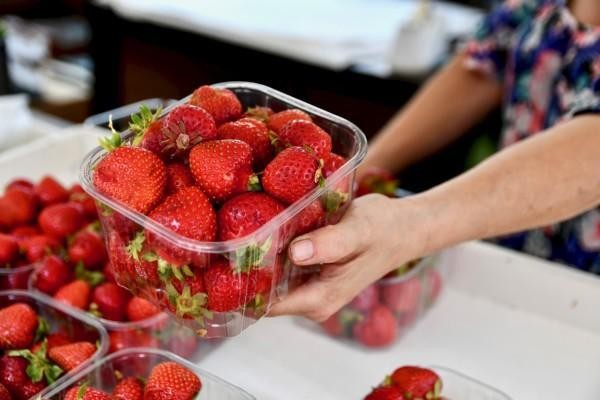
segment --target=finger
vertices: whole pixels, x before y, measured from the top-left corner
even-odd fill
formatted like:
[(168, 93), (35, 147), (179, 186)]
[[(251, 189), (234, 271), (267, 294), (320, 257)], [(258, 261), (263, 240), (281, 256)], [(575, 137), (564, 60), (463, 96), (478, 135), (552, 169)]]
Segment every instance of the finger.
[(268, 314), (269, 317), (273, 317), (285, 315), (289, 315), (302, 316), (318, 322), (326, 320), (329, 316), (334, 314), (337, 310), (343, 306), (336, 297), (336, 293), (331, 291), (327, 284), (319, 280), (315, 280), (296, 289), (292, 292), (284, 299), (274, 304)]
[(336, 225), (330, 225), (295, 239), (290, 246), (289, 251), (289, 256), (296, 265), (304, 265), (329, 264), (344, 261), (359, 253), (362, 247), (362, 242), (359, 229), (353, 221), (347, 222), (343, 221)]

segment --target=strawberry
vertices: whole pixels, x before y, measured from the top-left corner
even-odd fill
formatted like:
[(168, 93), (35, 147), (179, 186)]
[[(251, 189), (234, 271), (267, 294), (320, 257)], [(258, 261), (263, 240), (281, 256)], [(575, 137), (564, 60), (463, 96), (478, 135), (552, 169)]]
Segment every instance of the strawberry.
[(189, 161), (192, 174), (198, 184), (211, 200), (221, 202), (235, 194), (258, 189), (258, 178), (252, 171), (252, 149), (248, 144), (239, 140), (225, 139), (201, 143), (192, 149)]
[(103, 267), (108, 257), (104, 243), (100, 235), (88, 229), (84, 229), (77, 233), (73, 238), (68, 249), (68, 254), (71, 262), (75, 263), (82, 262), (87, 269), (96, 270)]
[(129, 377), (119, 381), (113, 390), (112, 395), (112, 400), (143, 400), (144, 392), (143, 382), (139, 379), (134, 377)]
[[(21, 289), (28, 289), (28, 283), (32, 270), (27, 268), (23, 270), (18, 271), (11, 271), (11, 273), (4, 275), (0, 281), (0, 290)], [(26, 261), (20, 261), (15, 265), (15, 269), (25, 265), (28, 265)]]
[(118, 330), (109, 332), (109, 353), (113, 353), (130, 347), (143, 347), (158, 348), (160, 344), (157, 338), (156, 338), (146, 330), (140, 329), (132, 329), (130, 330)]
[(35, 311), (29, 305), (22, 303), (16, 303), (0, 310), (0, 349), (15, 349), (28, 348), (33, 343), (38, 327), (38, 317)]
[(167, 173), (168, 177), (167, 182), (167, 194), (173, 194), (180, 190), (180, 189), (194, 185), (194, 179), (188, 167), (181, 163), (177, 162), (167, 165)]
[(17, 240), (13, 236), (0, 233), (0, 268), (10, 268), (17, 259), (19, 255), (19, 248)]
[(110, 255), (110, 263), (115, 280), (119, 283), (126, 283), (136, 277), (136, 263), (126, 249), (127, 245), (120, 236), (118, 232), (114, 231), (110, 232), (107, 240), (108, 252)]
[(172, 362), (164, 362), (154, 366), (148, 377), (144, 393), (144, 400), (190, 400), (194, 399), (201, 389), (202, 385), (200, 378), (195, 373), (179, 364)]
[(252, 149), (253, 162), (255, 167), (262, 168), (272, 159), (274, 151), (268, 129), (265, 123), (253, 118), (243, 118), (236, 121), (226, 123), (220, 126), (217, 132), (219, 139), (235, 139), (240, 140), (248, 144)]
[(34, 184), (30, 180), (21, 178), (19, 179), (15, 179), (8, 183), (5, 188), (5, 192), (8, 192), (15, 189), (20, 190), (31, 192), (35, 191), (34, 190)]
[(382, 168), (374, 167), (366, 171), (359, 181), (356, 194), (357, 197), (372, 193), (377, 193), (385, 195), (389, 197), (395, 197), (398, 186), (398, 183), (392, 173)]
[(359, 311), (365, 312), (370, 310), (378, 304), (379, 300), (379, 291), (377, 285), (370, 285), (361, 292), (349, 303), (349, 307), (351, 307)]
[(392, 386), (379, 386), (381, 387), (374, 388), (371, 393), (364, 398), (364, 400), (405, 400), (405, 398), (401, 392), (396, 388)]
[(233, 311), (247, 304), (254, 299), (256, 292), (256, 275), (242, 272), (237, 272), (232, 268), (227, 260), (217, 259), (209, 269), (205, 271), (204, 280), (208, 296), (208, 309), (212, 311), (223, 312)]
[(111, 139), (104, 142), (104, 146), (111, 151), (97, 164), (93, 177), (94, 185), (98, 191), (122, 203), (140, 213), (146, 214), (161, 201), (166, 189), (167, 178), (166, 167), (163, 161), (156, 155), (150, 151), (139, 147), (114, 147), (120, 145), (118, 134)]
[(79, 230), (83, 222), (83, 214), (81, 206), (74, 203), (65, 203), (61, 204), (57, 204), (46, 207), (40, 214), (38, 218), (38, 222), (44, 233), (49, 236), (55, 237), (59, 239), (63, 239)]
[(389, 345), (395, 340), (398, 335), (398, 323), (390, 309), (382, 305), (377, 305), (371, 309), (365, 317), (354, 325), (353, 332), (354, 338), (362, 344), (368, 347), (380, 347)]
[(426, 275), (426, 278), (429, 284), (429, 287), (427, 299), (428, 305), (432, 304), (439, 296), (443, 285), (442, 278), (438, 270), (434, 268), (428, 271)]
[(442, 382), (438, 375), (433, 371), (428, 369), (412, 366), (405, 366), (397, 369), (392, 373), (391, 378), (392, 385), (396, 387), (408, 399), (439, 399), (442, 388)]
[(27, 260), (31, 263), (39, 261), (47, 255), (58, 252), (61, 247), (60, 242), (56, 238), (44, 235), (36, 235), (34, 236), (28, 237), (20, 241), (20, 246), (21, 252), (25, 254)]
[(303, 111), (296, 109), (289, 109), (274, 114), (269, 117), (268, 122), (268, 128), (274, 132), (278, 134), (283, 126), (291, 121), (298, 120), (312, 121), (312, 117)]
[(113, 269), (112, 265), (110, 261), (107, 261), (104, 266), (102, 270), (102, 274), (104, 275), (106, 283), (107, 282), (117, 283), (115, 278)]
[(206, 314), (206, 293), (202, 274), (188, 274), (182, 279), (171, 279), (166, 285), (167, 298), (168, 302), (167, 306), (169, 310), (178, 316), (185, 319), (196, 319), (201, 322)]
[(1, 383), (0, 384), (0, 400), (12, 400), (12, 397), (10, 393), (6, 387)]
[(169, 338), (166, 348), (170, 351), (182, 357), (187, 359), (191, 359), (194, 355), (198, 349), (199, 345), (199, 341), (195, 332), (190, 329), (181, 329), (174, 332)]
[(318, 158), (323, 159), (330, 154), (332, 147), (331, 136), (326, 132), (313, 122), (304, 120), (292, 120), (285, 124), (279, 131), (278, 138), (279, 144), (285, 147), (293, 146), (306, 147), (312, 149)]
[(53, 204), (62, 203), (67, 201), (69, 197), (69, 192), (58, 182), (53, 178), (49, 176), (45, 176), (34, 188), (35, 192), (43, 207), (46, 207)]
[(348, 161), (343, 157), (335, 153), (331, 153), (324, 157), (323, 174), (325, 178), (327, 178), (344, 165)]
[[(213, 241), (216, 236), (216, 214), (210, 202), (201, 190), (195, 187), (187, 187), (174, 194), (169, 196), (149, 214), (150, 218), (174, 232), (188, 238), (200, 241)], [(190, 252), (180, 249), (151, 232), (146, 232), (149, 246), (161, 257), (166, 260), (180, 265), (189, 263), (191, 258)]]
[(70, 371), (80, 365), (91, 357), (96, 351), (96, 346), (88, 342), (77, 342), (51, 348), (48, 352), (48, 357), (65, 371)]
[(103, 283), (95, 288), (92, 295), (92, 302), (89, 308), (94, 312), (98, 312), (100, 317), (113, 321), (124, 321), (126, 314), (126, 308), (131, 296), (129, 292), (113, 283)]
[(264, 172), (263, 183), (264, 190), (269, 194), (287, 204), (291, 204), (298, 200), (317, 186), (322, 178), (319, 162), (315, 156), (308, 151), (300, 147), (290, 147), (279, 153), (267, 166)]
[(341, 322), (339, 317), (339, 313), (336, 313), (318, 325), (328, 334), (333, 337), (339, 337), (343, 336), (344, 332), (344, 326)]
[(37, 343), (33, 345), (31, 349), (31, 353), (38, 353), (42, 348), (45, 342), (46, 347), (46, 351), (54, 347), (65, 345), (71, 343), (71, 339), (67, 335), (63, 333), (58, 332), (56, 333), (48, 334), (42, 341), (38, 341)]
[(54, 299), (81, 310), (87, 310), (89, 303), (90, 293), (91, 289), (89, 284), (86, 281), (78, 279), (60, 288), (54, 295)]
[(220, 89), (207, 86), (201, 86), (194, 91), (190, 100), (190, 104), (201, 107), (213, 116), (217, 126), (240, 117), (242, 113), (242, 106), (239, 100), (233, 92), (227, 89)]
[(266, 194), (262, 193), (245, 193), (228, 200), (217, 213), (219, 230), (218, 235), (219, 240), (225, 241), (242, 237), (252, 233), (284, 210), (285, 206), (278, 201)]
[(100, 390), (93, 388), (88, 387), (87, 384), (80, 384), (82, 385), (71, 387), (65, 395), (64, 400), (112, 400), (112, 397), (108, 394)]
[(12, 230), (11, 235), (19, 241), (23, 239), (41, 234), (41, 232), (37, 226), (20, 226)]
[(72, 279), (71, 271), (67, 264), (59, 257), (55, 255), (50, 255), (44, 259), (35, 276), (35, 288), (46, 294), (52, 295)]
[(45, 381), (40, 381), (36, 383), (32, 382), (27, 373), (28, 362), (25, 358), (19, 357), (14, 357), (5, 355), (0, 358), (0, 383), (5, 386), (5, 388), (9, 390), (15, 399), (22, 400), (26, 400), (38, 393), (46, 387)]
[(96, 205), (94, 199), (86, 193), (83, 190), (80, 185), (76, 184), (70, 190), (69, 201), (80, 205), (86, 218), (89, 220), (94, 220), (98, 218), (98, 215)]
[(266, 123), (273, 114), (274, 114), (273, 110), (269, 107), (255, 106), (257, 107), (249, 107), (245, 113), (244, 112), (244, 117), (248, 118), (252, 118)]
[(130, 300), (127, 305), (126, 310), (127, 319), (130, 321), (139, 321), (147, 319), (159, 314), (160, 310), (156, 306), (145, 299), (137, 296), (133, 296)]
[(0, 228), (9, 229), (22, 225), (26, 225), (35, 219), (37, 208), (37, 201), (33, 193), (19, 189), (13, 189), (0, 198)]
[(386, 305), (393, 311), (399, 315), (400, 322), (404, 325), (410, 324), (417, 317), (420, 306), (422, 291), (422, 286), (418, 276), (411, 279), (395, 283), (383, 281), (385, 283), (381, 285), (381, 294), (382, 302)]
[(307, 233), (325, 225), (326, 221), (326, 214), (320, 200), (315, 200), (305, 208), (301, 210), (295, 218), (294, 223), (296, 227), (295, 231), (297, 236)]

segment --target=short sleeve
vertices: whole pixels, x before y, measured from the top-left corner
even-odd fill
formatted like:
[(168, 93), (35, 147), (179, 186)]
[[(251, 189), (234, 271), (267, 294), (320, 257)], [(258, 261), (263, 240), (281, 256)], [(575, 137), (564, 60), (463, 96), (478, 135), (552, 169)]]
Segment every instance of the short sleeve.
[(600, 55), (596, 55), (592, 65), (592, 73), (589, 79), (589, 84), (576, 92), (569, 110), (568, 115), (575, 116), (585, 114), (596, 114), (600, 113)]
[(465, 63), (466, 68), (484, 73), (490, 76), (503, 80), (510, 53), (516, 42), (520, 29), (533, 19), (542, 2), (541, 0), (506, 0), (488, 14), (480, 24), (476, 31), (465, 47), (466, 58)]

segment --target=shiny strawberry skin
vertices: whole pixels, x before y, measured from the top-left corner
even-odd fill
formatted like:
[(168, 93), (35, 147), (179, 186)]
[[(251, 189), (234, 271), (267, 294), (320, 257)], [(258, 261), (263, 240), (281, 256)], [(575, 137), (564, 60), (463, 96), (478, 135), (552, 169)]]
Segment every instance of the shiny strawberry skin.
[(221, 312), (226, 312), (235, 310), (248, 303), (253, 300), (256, 294), (256, 275), (251, 273), (237, 272), (231, 267), (228, 261), (219, 259), (213, 263), (210, 268), (205, 271), (204, 278), (204, 282), (208, 296), (208, 309), (212, 311)]
[(57, 204), (46, 207), (40, 214), (37, 221), (45, 234), (62, 240), (78, 231), (81, 227), (84, 221), (82, 209), (80, 205), (73, 203), (65, 203), (61, 204)]
[(61, 248), (60, 242), (56, 238), (43, 235), (36, 235), (24, 239), (20, 241), (20, 249), (25, 255), (27, 260), (32, 263), (40, 260), (49, 254), (55, 253)]
[(134, 377), (128, 377), (118, 382), (114, 389), (112, 393), (112, 400), (143, 400), (144, 392), (143, 382), (139, 379)]
[(54, 299), (81, 310), (87, 310), (89, 305), (91, 288), (89, 284), (82, 280), (76, 280), (60, 288), (54, 295)]
[(281, 111), (270, 116), (267, 124), (269, 129), (276, 133), (279, 133), (282, 127), (289, 122), (295, 120), (299, 120), (312, 121), (312, 117), (303, 111), (296, 109), (290, 109), (288, 110)]
[(364, 400), (405, 400), (405, 398), (400, 391), (396, 388), (392, 386), (382, 386), (373, 389), (371, 393), (364, 398)]
[(165, 362), (155, 366), (149, 374), (146, 385), (144, 395), (144, 400), (193, 400), (203, 387), (200, 379), (195, 373), (180, 365), (174, 362)]
[(218, 213), (219, 240), (225, 241), (245, 236), (253, 232), (259, 228), (284, 210), (285, 206), (275, 199), (264, 193), (244, 193), (229, 200), (222, 206)]
[(365, 317), (354, 325), (353, 330), (354, 338), (363, 345), (369, 347), (381, 347), (391, 345), (398, 336), (398, 323), (394, 315), (388, 307), (381, 305), (377, 305), (369, 311)]
[(88, 229), (86, 229), (77, 233), (74, 237), (69, 247), (68, 252), (69, 257), (72, 263), (82, 262), (87, 269), (93, 270), (97, 270), (103, 267), (108, 257), (102, 236)]
[(145, 299), (140, 297), (135, 296), (130, 299), (127, 305), (126, 313), (128, 321), (139, 321), (147, 319), (155, 316), (161, 312), (156, 306)]
[(292, 120), (285, 124), (280, 130), (278, 136), (278, 140), (284, 147), (291, 146), (308, 147), (313, 150), (318, 158), (323, 159), (330, 154), (332, 147), (332, 143), (331, 138), (328, 133), (312, 122), (304, 120)]
[(0, 384), (0, 400), (13, 400), (12, 397), (12, 396), (7, 388), (1, 383)]
[(129, 292), (113, 283), (106, 282), (98, 286), (93, 290), (91, 307), (98, 310), (102, 318), (103, 318), (113, 321), (124, 321), (126, 318), (126, 308), (131, 296)]
[(52, 296), (56, 291), (69, 282), (72, 278), (72, 272), (70, 268), (63, 259), (55, 255), (50, 255), (44, 259), (35, 276), (35, 287), (42, 292)]
[(19, 255), (19, 246), (17, 241), (12, 235), (8, 235), (0, 233), (0, 268), (8, 268), (12, 267), (13, 263), (18, 259)]
[(79, 386), (76, 386), (69, 389), (65, 395), (64, 400), (113, 400), (110, 395), (104, 392), (94, 388), (88, 387), (83, 389)]
[(57, 364), (65, 371), (69, 371), (77, 367), (90, 358), (96, 352), (96, 348), (92, 343), (86, 342), (76, 342), (68, 344), (54, 347), (48, 351), (48, 358)]
[(29, 348), (33, 342), (38, 324), (38, 318), (37, 314), (29, 305), (22, 303), (16, 303), (0, 310), (0, 349), (20, 349)]
[(182, 163), (175, 162), (167, 165), (167, 172), (168, 176), (167, 191), (168, 194), (173, 194), (182, 189), (194, 185), (194, 179), (189, 168)]
[(442, 384), (440, 378), (434, 371), (424, 368), (412, 366), (406, 366), (396, 369), (391, 376), (391, 383), (397, 388), (408, 398), (438, 398), (440, 393)]
[(304, 234), (321, 227), (326, 224), (326, 213), (322, 205), (320, 200), (315, 200), (305, 208), (295, 217), (294, 221), (296, 229), (295, 232), (296, 236)]
[(43, 207), (46, 207), (53, 204), (62, 203), (68, 201), (69, 193), (60, 183), (50, 176), (46, 176), (36, 185), (34, 189), (37, 197), (40, 201)]
[(258, 168), (263, 168), (273, 157), (274, 151), (268, 129), (265, 123), (253, 118), (243, 118), (236, 121), (226, 123), (220, 126), (217, 133), (220, 139), (235, 139), (240, 140), (248, 144), (252, 148), (253, 162), (254, 166)]
[(323, 176), (327, 178), (344, 165), (348, 161), (343, 157), (335, 153), (331, 153), (324, 157)]
[(37, 201), (33, 193), (18, 189), (14, 189), (4, 194), (4, 196), (0, 197), (0, 229), (9, 230), (15, 227), (27, 224), (34, 220), (37, 212)]
[(240, 117), (242, 113), (242, 106), (236, 95), (231, 91), (227, 89), (219, 89), (208, 86), (201, 86), (194, 91), (190, 100), (190, 104), (201, 107), (213, 116), (217, 126)]
[(162, 154), (171, 159), (173, 158), (184, 159), (188, 154), (191, 148), (203, 141), (215, 139), (217, 135), (215, 121), (211, 115), (204, 109), (190, 104), (183, 104), (174, 108), (168, 115), (163, 118), (161, 130), (162, 136), (161, 140)]

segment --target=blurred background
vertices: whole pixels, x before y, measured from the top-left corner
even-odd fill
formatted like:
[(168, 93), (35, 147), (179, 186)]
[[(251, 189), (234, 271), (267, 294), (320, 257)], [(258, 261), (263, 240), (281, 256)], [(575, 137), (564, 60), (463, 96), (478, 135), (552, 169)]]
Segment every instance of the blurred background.
[[(486, 10), (493, 6), (494, 0), (421, 1), (413, 0), (248, 0), (0, 0), (0, 95), (0, 112), (15, 116), (0, 129), (0, 148), (28, 139), (28, 123), (37, 118), (59, 124), (80, 123), (90, 116), (147, 98), (180, 99), (202, 84), (234, 80), (254, 81), (273, 87), (353, 121), (372, 137), (473, 31)], [(452, 146), (406, 171), (401, 178), (402, 186), (408, 190), (419, 191), (458, 174), (494, 151), (500, 124), (499, 113), (492, 116)]]

